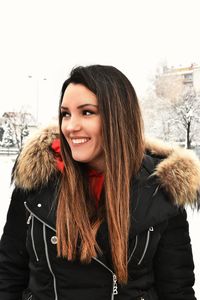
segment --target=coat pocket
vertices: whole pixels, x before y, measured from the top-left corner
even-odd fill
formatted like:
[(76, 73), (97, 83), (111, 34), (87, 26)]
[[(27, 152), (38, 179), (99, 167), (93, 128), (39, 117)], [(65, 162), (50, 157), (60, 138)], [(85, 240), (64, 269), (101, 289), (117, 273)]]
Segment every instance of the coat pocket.
[(147, 256), (151, 242), (154, 229), (153, 227), (150, 227), (148, 230), (138, 235), (136, 235), (134, 243), (132, 241), (132, 249), (130, 252), (129, 258), (128, 259), (128, 263), (133, 263), (138, 266), (142, 264), (145, 260)]

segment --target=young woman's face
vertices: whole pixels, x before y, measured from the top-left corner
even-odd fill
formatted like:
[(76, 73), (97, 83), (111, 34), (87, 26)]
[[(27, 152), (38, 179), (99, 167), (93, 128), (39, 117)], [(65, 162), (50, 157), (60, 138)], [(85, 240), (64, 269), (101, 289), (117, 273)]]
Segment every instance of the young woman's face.
[(92, 168), (103, 171), (103, 165), (104, 159), (102, 145), (102, 132), (101, 119), (99, 113), (98, 105), (98, 101), (96, 95), (82, 84), (76, 84), (72, 83), (68, 85), (65, 91), (61, 105), (62, 122), (61, 127), (62, 132), (66, 139), (70, 147), (73, 159), (76, 161), (86, 163)]

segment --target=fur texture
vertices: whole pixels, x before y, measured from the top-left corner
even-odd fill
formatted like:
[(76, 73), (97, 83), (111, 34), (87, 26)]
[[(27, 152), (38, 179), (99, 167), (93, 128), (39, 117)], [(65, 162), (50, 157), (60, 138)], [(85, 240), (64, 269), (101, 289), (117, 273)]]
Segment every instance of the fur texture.
[(52, 141), (59, 137), (58, 129), (55, 125), (41, 130), (38, 132), (29, 139), (19, 155), (14, 166), (13, 171), (12, 179), (16, 186), (22, 188), (26, 190), (30, 190), (38, 187), (47, 183), (51, 175), (57, 172), (56, 161), (53, 152), (51, 148)]
[[(173, 200), (178, 206), (191, 205), (192, 207), (199, 206), (200, 184), (200, 162), (199, 160), (193, 151), (184, 149), (179, 147), (172, 147), (158, 140), (154, 140), (146, 139), (146, 149), (150, 154), (164, 158), (157, 166), (153, 174), (157, 176), (160, 185), (169, 193)], [(13, 170), (13, 180), (16, 186), (28, 190), (34, 189), (47, 183), (50, 177), (57, 172), (55, 157), (51, 147), (52, 142), (54, 139), (59, 137), (58, 129), (56, 126), (52, 126), (40, 131), (28, 141), (19, 155)]]

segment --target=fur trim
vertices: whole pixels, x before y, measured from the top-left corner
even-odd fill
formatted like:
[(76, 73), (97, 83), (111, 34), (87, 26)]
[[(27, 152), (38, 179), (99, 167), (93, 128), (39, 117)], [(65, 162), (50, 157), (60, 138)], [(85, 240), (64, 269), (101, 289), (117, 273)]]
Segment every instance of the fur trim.
[(153, 138), (147, 138), (146, 136), (145, 141), (145, 147), (146, 151), (152, 154), (152, 155), (159, 156), (164, 158), (170, 156), (174, 150), (175, 147), (174, 147), (170, 145), (169, 144), (157, 139)]
[(17, 159), (15, 165), (13, 169), (12, 180), (18, 188), (19, 187), (28, 190), (34, 189), (38, 187), (47, 183), (51, 175), (57, 172), (56, 161), (53, 153), (50, 149), (53, 140), (59, 136), (58, 129), (55, 125), (41, 130), (38, 132), (29, 139), (22, 150)]
[[(163, 158), (157, 165), (153, 174), (158, 178), (160, 186), (164, 188), (178, 206), (191, 205), (192, 207), (199, 206), (200, 202), (200, 161), (193, 151), (184, 149), (180, 147), (173, 147), (158, 140), (146, 139), (146, 150), (151, 154)], [(57, 172), (56, 162), (54, 154), (50, 147), (54, 139), (59, 137), (58, 129), (57, 126), (51, 126), (40, 131), (27, 142), (18, 157), (13, 172), (13, 180), (16, 186), (28, 190), (34, 189), (47, 183), (51, 176)]]
[(146, 147), (147, 151), (153, 155), (157, 155), (164, 158), (156, 167), (154, 172), (151, 176), (155, 175), (157, 177), (161, 187), (171, 196), (173, 200), (178, 206), (182, 206), (189, 205), (194, 208), (200, 206), (200, 161), (194, 151), (186, 149), (176, 146), (177, 147), (170, 146), (167, 144), (158, 140), (146, 140)]

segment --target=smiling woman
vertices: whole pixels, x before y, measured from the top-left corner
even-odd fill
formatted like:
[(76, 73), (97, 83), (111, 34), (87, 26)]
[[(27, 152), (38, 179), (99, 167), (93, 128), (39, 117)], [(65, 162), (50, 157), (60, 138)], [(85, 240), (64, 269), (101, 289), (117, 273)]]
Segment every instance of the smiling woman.
[(172, 148), (160, 141), (144, 140), (142, 119), (139, 104), (134, 88), (124, 74), (112, 66), (94, 65), (74, 68), (62, 87), (59, 108), (59, 126), (43, 129), (25, 145), (16, 161), (13, 171), (13, 181), (15, 185), (4, 231), (0, 245), (0, 298), (7, 300), (29, 299), (36, 300), (73, 300), (118, 300), (195, 300), (194, 283), (194, 265), (185, 206), (199, 207), (200, 173), (200, 162), (193, 152), (178, 148)]
[(103, 164), (104, 160), (103, 156), (102, 139), (102, 135), (101, 120), (98, 107), (98, 101), (96, 95), (83, 85), (81, 84), (76, 84), (70, 83), (66, 89), (62, 100), (61, 107), (62, 124), (61, 127), (62, 132), (71, 149), (71, 154), (74, 160), (77, 161), (87, 163), (91, 167), (98, 170), (103, 170)]

